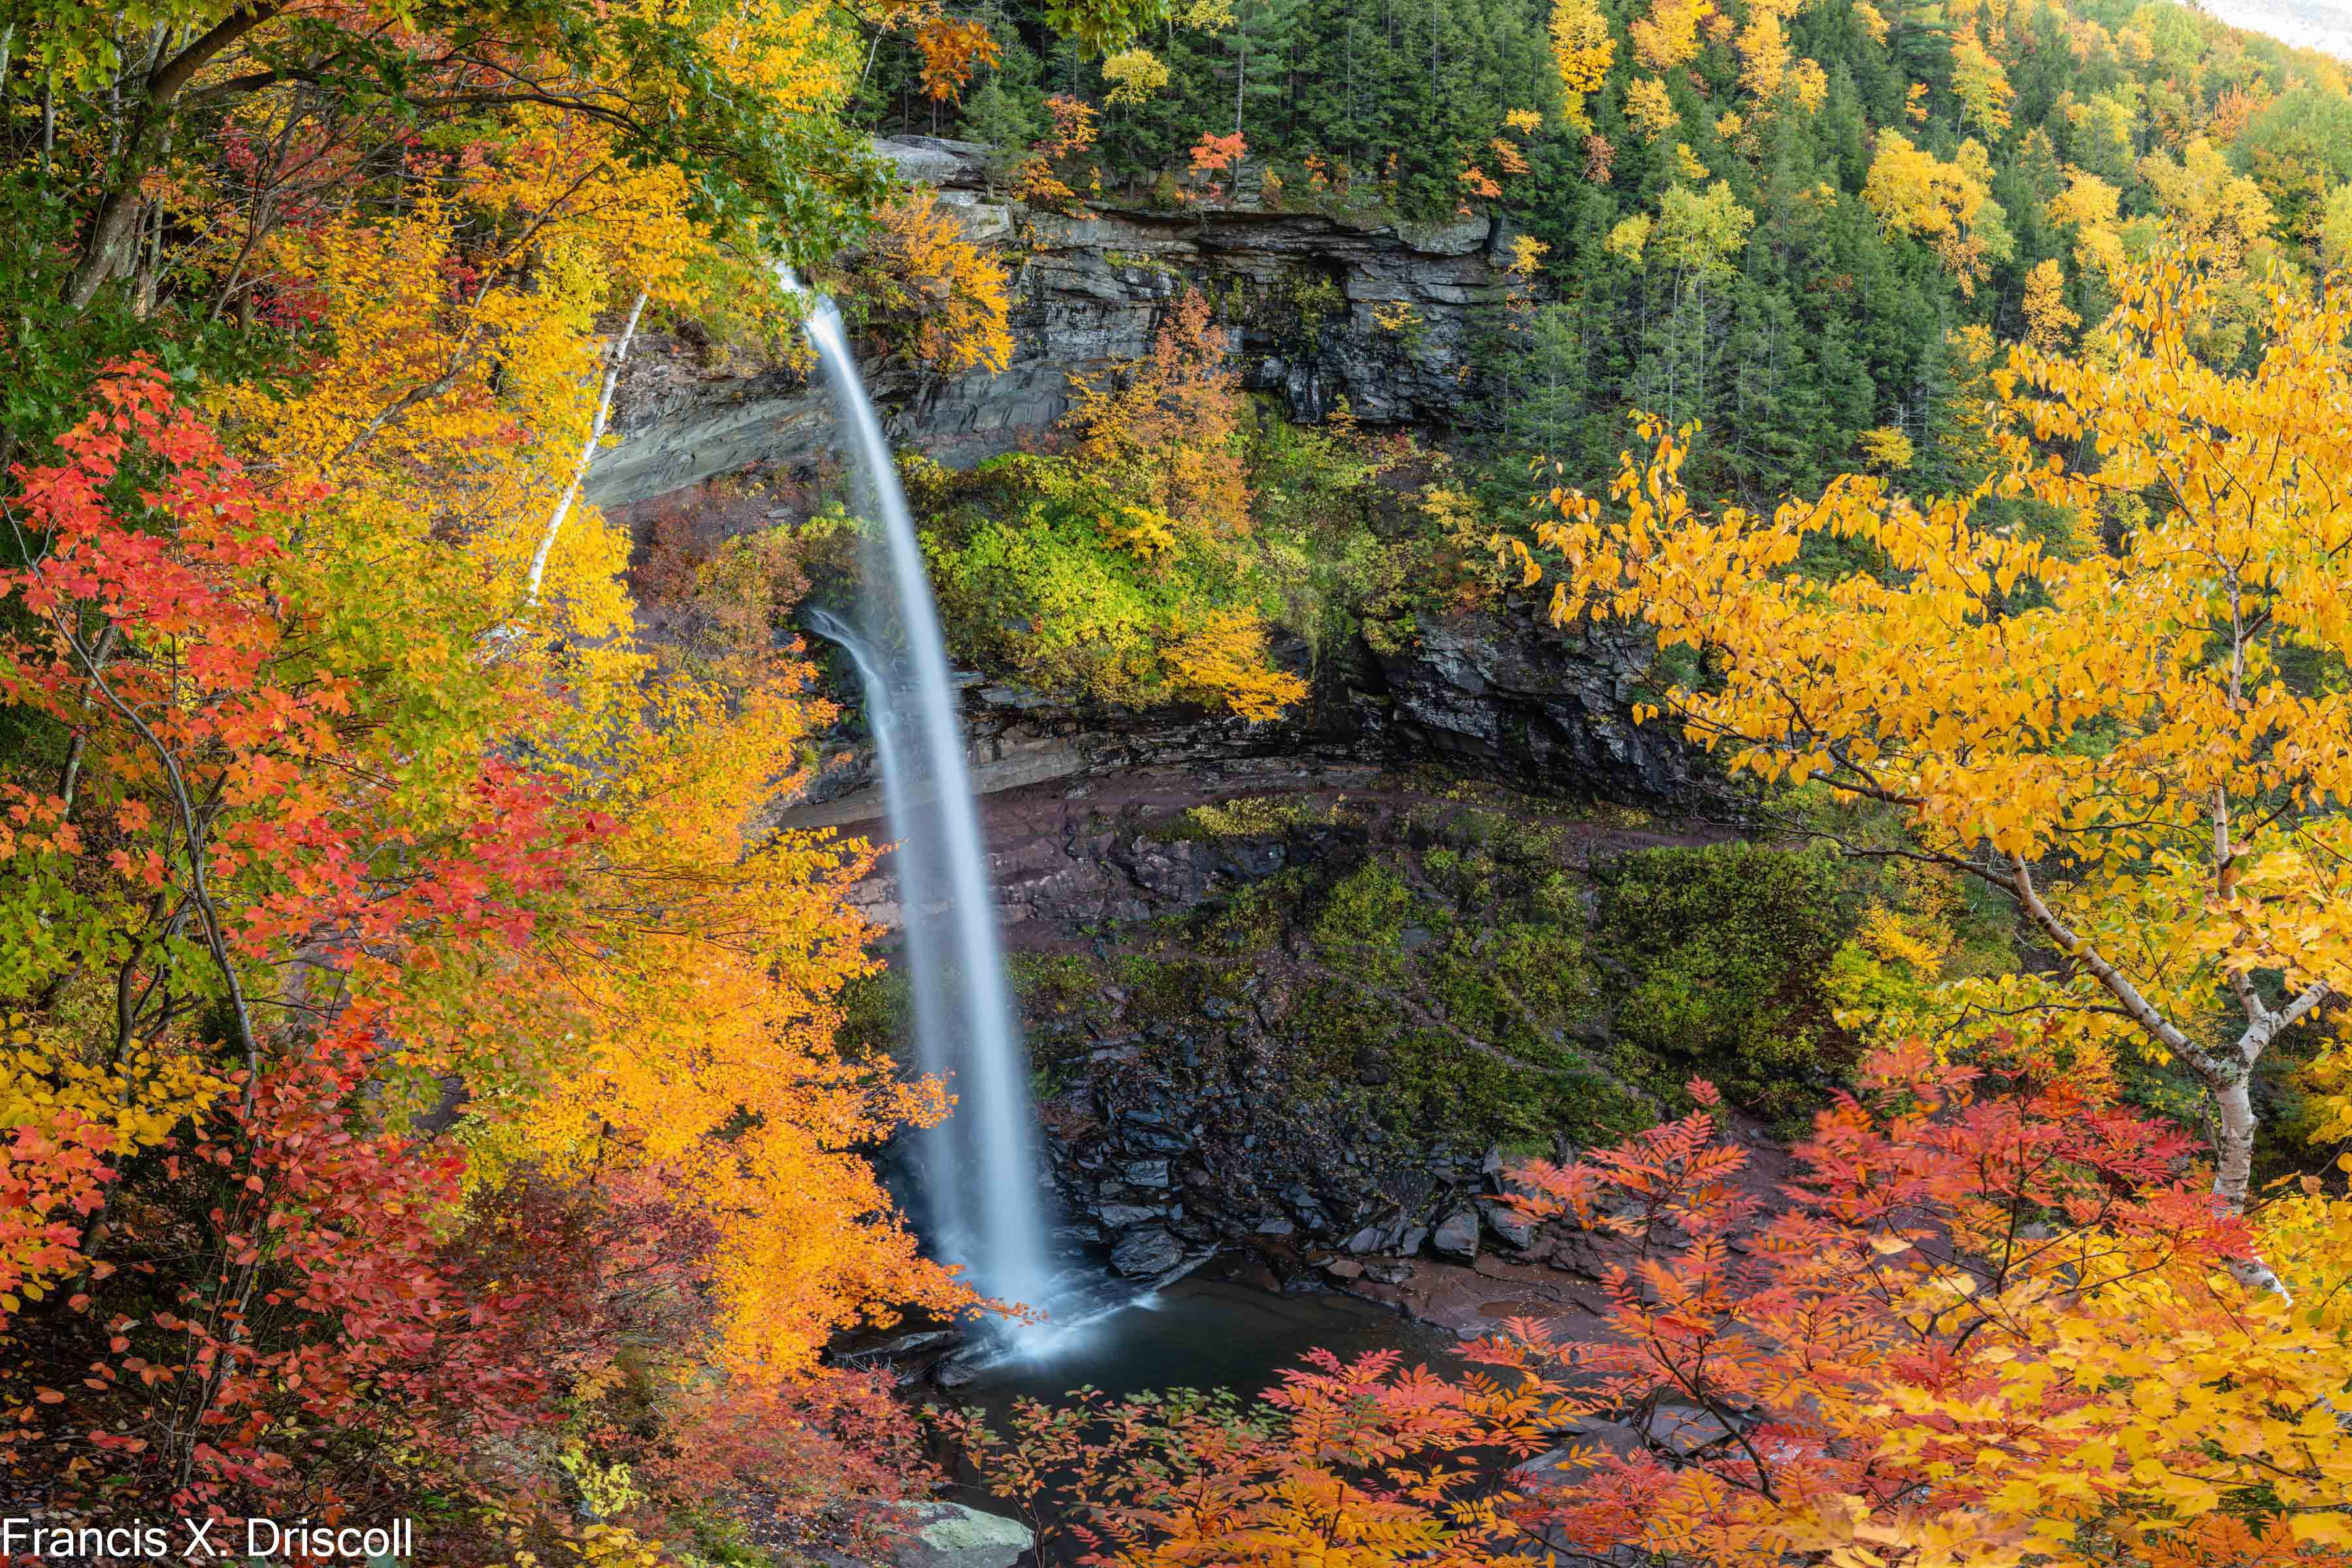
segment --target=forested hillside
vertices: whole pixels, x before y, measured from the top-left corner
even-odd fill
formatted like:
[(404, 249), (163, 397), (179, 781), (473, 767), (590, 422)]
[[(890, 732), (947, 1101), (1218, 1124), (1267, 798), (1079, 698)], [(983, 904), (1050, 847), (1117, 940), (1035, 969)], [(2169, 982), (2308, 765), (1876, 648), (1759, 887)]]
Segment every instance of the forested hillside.
[(2352, 111), (2343, 65), (2169, 4), (1727, 5), (1601, 0), (1203, 0), (1106, 60), (1051, 35), (1043, 5), (982, 6), (992, 57), (956, 100), (925, 91), (919, 50), (886, 44), (865, 73), (856, 104), (878, 127), (965, 135), (1006, 148), (1007, 184), (1018, 185), (1018, 151), (1049, 137), (1056, 96), (1099, 111), (1098, 142), (1055, 171), (1077, 193), (1168, 205), (1201, 198), (1191, 159), (1204, 137), (1244, 139), (1243, 190), (1268, 205), (1432, 220), (1491, 210), (1522, 240), (1533, 305), (1496, 330), (1501, 388), (1483, 415), (1511, 458), (1542, 451), (1591, 476), (1612, 462), (1629, 405), (1707, 426), (1691, 461), (1701, 491), (1760, 500), (1862, 463), (1936, 487), (1977, 476), (1970, 414), (1997, 343), (2062, 334), (2113, 303), (2100, 279), (2116, 255), (2144, 252), (2165, 225), (2216, 239), (2238, 260), (2315, 270), (2352, 250)]

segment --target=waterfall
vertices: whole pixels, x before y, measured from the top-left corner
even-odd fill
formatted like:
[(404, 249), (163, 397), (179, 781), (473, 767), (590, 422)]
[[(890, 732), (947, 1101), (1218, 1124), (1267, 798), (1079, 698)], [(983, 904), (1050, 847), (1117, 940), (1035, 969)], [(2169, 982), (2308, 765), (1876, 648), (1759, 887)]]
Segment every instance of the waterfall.
[(845, 426), (867, 514), (881, 529), (866, 542), (864, 593), (852, 627), (823, 616), (812, 622), (848, 649), (863, 679), (892, 834), (915, 1035), (922, 1070), (945, 1077), (958, 1104), (946, 1122), (919, 1136), (919, 1157), (930, 1234), (941, 1258), (965, 1266), (971, 1281), (986, 1295), (1042, 1308), (1051, 1279), (1026, 1054), (1011, 1002), (985, 848), (969, 774), (959, 708), (923, 557), (887, 442), (833, 302), (819, 296), (804, 327)]

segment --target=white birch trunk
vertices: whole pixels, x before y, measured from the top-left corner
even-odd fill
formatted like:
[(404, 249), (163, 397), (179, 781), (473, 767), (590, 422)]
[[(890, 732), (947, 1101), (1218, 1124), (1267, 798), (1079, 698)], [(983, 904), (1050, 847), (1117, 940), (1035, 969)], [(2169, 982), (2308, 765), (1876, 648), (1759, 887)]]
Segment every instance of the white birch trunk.
[(614, 346), (603, 381), (594, 416), (567, 485), (547, 521), (528, 573), (526, 608), (537, 607), (546, 564), (605, 433), (617, 382), (648, 298), (646, 290), (639, 290), (625, 327)]

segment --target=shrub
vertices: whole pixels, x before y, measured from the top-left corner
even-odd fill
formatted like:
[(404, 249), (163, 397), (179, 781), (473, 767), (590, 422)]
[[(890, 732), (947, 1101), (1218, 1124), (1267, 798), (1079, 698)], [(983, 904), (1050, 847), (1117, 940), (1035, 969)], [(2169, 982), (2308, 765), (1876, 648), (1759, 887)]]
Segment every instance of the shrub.
[(1696, 848), (1656, 848), (1630, 854), (1598, 869), (1601, 898), (1593, 942), (1622, 1053), (1664, 1092), (1696, 1073), (1717, 1081), (1735, 1103), (1780, 1121), (1799, 1116), (1817, 1103), (1853, 1057), (1853, 1042), (1832, 1020), (1828, 983), (1831, 962), (1848, 931), (1835, 868), (1825, 856), (1732, 843)]

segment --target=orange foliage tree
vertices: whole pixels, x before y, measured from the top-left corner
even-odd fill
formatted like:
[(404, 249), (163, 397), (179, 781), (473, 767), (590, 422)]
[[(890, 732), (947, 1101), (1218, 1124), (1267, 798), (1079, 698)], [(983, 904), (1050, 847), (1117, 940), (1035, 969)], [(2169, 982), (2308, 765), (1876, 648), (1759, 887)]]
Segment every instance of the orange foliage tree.
[(1250, 529), (1248, 480), (1240, 447), (1243, 401), (1237, 374), (1228, 362), (1224, 331), (1214, 324), (1205, 295), (1190, 289), (1176, 299), (1154, 336), (1150, 356), (1102, 378), (1073, 378), (1074, 402), (1064, 426), (1077, 436), (1079, 456), (1120, 490), (1193, 531), (1225, 539), (1244, 535)]
[(857, 286), (876, 314), (877, 322), (918, 364), (949, 376), (971, 370), (1002, 371), (1011, 363), (1013, 343), (1006, 322), (1010, 305), (1003, 265), (965, 236), (953, 211), (919, 189), (880, 208), (878, 227), (866, 248), (870, 268), (859, 276)]

